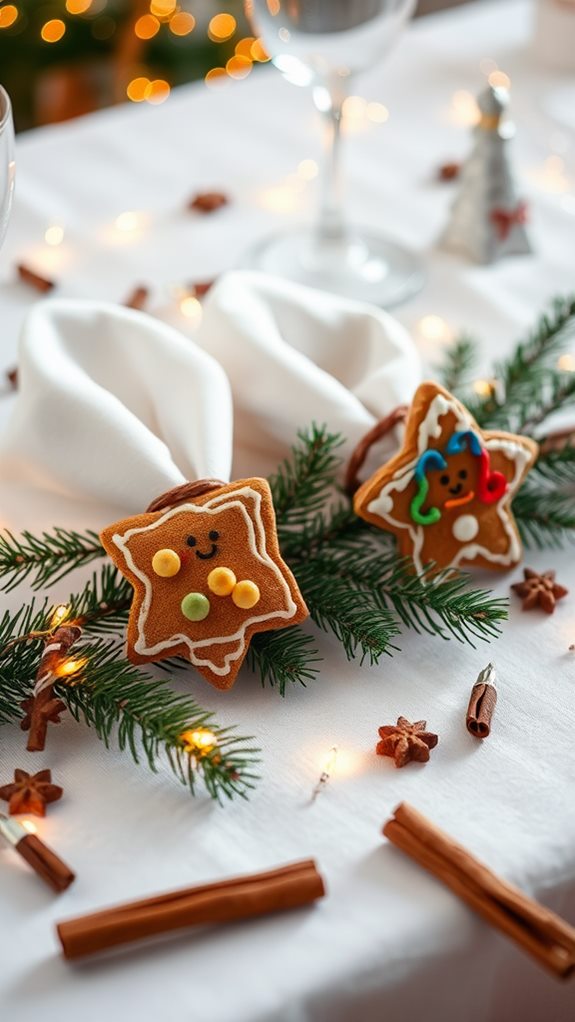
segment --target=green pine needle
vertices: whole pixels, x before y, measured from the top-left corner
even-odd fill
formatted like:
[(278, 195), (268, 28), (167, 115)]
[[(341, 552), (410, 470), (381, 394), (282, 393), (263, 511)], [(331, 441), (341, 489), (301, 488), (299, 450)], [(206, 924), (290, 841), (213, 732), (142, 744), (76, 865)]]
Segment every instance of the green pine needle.
[(572, 495), (558, 493), (554, 490), (538, 488), (528, 482), (514, 499), (512, 507), (521, 537), (527, 547), (560, 549), (568, 542), (575, 542), (575, 502)]
[(478, 346), (476, 340), (464, 332), (455, 341), (445, 352), (443, 362), (439, 369), (440, 379), (444, 387), (450, 392), (456, 395), (470, 382), (470, 377), (477, 363)]
[(96, 532), (89, 530), (82, 534), (75, 531), (56, 527), (51, 533), (43, 532), (38, 537), (26, 530), (18, 537), (7, 531), (0, 534), (0, 589), (8, 592), (28, 579), (33, 589), (40, 589), (54, 583), (75, 569), (85, 565), (106, 555)]
[(316, 679), (319, 669), (318, 665), (322, 659), (315, 647), (313, 636), (306, 634), (298, 625), (277, 631), (253, 635), (248, 652), (247, 661), (250, 667), (259, 674), (262, 684), (277, 688), (280, 695), (284, 696), (288, 685), (301, 685), (305, 687), (307, 683)]
[(280, 546), (284, 533), (304, 525), (309, 516), (323, 507), (327, 493), (332, 485), (341, 462), (335, 451), (344, 443), (340, 435), (329, 433), (325, 426), (319, 427), (312, 423), (310, 429), (298, 432), (299, 443), (292, 447), (291, 454), (269, 479), (274, 502)]
[(531, 479), (538, 475), (545, 481), (555, 486), (575, 484), (575, 446), (567, 445), (560, 449), (545, 449), (549, 438), (542, 438), (540, 442), (542, 450), (531, 472)]

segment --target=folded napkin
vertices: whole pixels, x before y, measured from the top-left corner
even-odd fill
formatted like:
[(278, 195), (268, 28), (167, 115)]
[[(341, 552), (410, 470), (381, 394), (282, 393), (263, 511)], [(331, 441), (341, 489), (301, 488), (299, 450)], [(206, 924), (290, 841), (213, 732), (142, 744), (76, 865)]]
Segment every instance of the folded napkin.
[(172, 328), (144, 314), (114, 305), (58, 299), (38, 303), (24, 322), (19, 357), (19, 392), (14, 413), (0, 442), (0, 478), (29, 483), (79, 499), (94, 498), (97, 502), (132, 512), (143, 511), (153, 498), (188, 479), (211, 477), (229, 480), (232, 450), (232, 410), (230, 390), (225, 373), (212, 358)]
[(232, 273), (222, 278), (207, 302), (200, 332), (191, 340), (150, 316), (114, 305), (58, 299), (38, 303), (26, 319), (21, 337), (18, 392), (14, 413), (0, 442), (0, 484), (25, 484), (79, 504), (89, 502), (128, 513), (143, 511), (156, 496), (187, 480), (207, 477), (230, 480), (233, 438), (233, 478), (269, 474), (287, 454), (298, 430), (315, 420), (346, 437), (346, 454), (381, 415), (411, 397), (420, 375), (417, 353), (405, 330), (388, 315), (376, 309), (257, 274)]
[(414, 344), (404, 328), (383, 310), (259, 273), (235, 271), (223, 276), (207, 297), (200, 329), (193, 334), (194, 341), (219, 362), (231, 380), (234, 408), (234, 475), (267, 474), (286, 456), (298, 430), (316, 421), (346, 438), (341, 454), (346, 458), (364, 434), (397, 405), (410, 401), (421, 378), (421, 363)]

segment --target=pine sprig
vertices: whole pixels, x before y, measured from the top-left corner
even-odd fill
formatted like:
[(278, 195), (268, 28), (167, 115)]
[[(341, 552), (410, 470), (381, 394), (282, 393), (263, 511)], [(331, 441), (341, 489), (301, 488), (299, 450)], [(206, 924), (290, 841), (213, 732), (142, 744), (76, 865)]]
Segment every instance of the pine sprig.
[(248, 652), (247, 661), (251, 668), (259, 674), (263, 686), (277, 687), (280, 695), (284, 696), (288, 685), (304, 685), (316, 679), (322, 659), (315, 647), (313, 637), (297, 626), (275, 632), (260, 633), (253, 636)]
[(456, 395), (466, 387), (469, 382), (469, 378), (477, 363), (477, 341), (466, 333), (462, 333), (445, 352), (444, 359), (439, 371), (442, 384), (447, 390)]
[(27, 579), (30, 581), (32, 589), (39, 589), (54, 583), (75, 569), (85, 565), (106, 555), (96, 532), (89, 530), (82, 534), (76, 531), (56, 527), (52, 532), (43, 532), (38, 537), (26, 530), (17, 537), (7, 531), (0, 534), (0, 589), (9, 592)]
[(549, 438), (541, 439), (541, 451), (532, 471), (532, 477), (539, 476), (545, 481), (553, 485), (567, 485), (575, 483), (575, 446), (567, 445), (559, 449), (548, 448)]
[[(54, 692), (66, 705), (74, 717), (92, 727), (108, 748), (115, 741), (120, 749), (128, 750), (137, 764), (144, 757), (151, 769), (155, 771), (161, 758), (165, 757), (174, 774), (194, 793), (197, 779), (201, 777), (210, 796), (219, 799), (221, 795), (245, 794), (255, 780), (253, 769), (258, 760), (252, 739), (236, 736), (233, 729), (219, 726), (211, 713), (204, 710), (191, 698), (173, 692), (169, 679), (155, 679), (125, 660), (117, 643), (97, 639), (93, 642), (73, 647), (85, 662), (79, 684), (55, 683)], [(50, 624), (51, 610), (47, 602), (37, 606), (32, 602), (12, 615), (7, 611), (0, 621), (0, 723), (16, 722), (22, 718), (21, 702), (31, 696), (36, 672)], [(192, 755), (183, 736), (187, 732), (206, 728), (215, 736), (214, 746)]]
[(368, 559), (363, 551), (324, 554), (320, 559), (321, 569), (327, 576), (339, 578), (350, 590), (368, 600), (365, 611), (370, 612), (369, 603), (392, 614), (397, 635), (401, 624), (418, 632), (425, 632), (446, 639), (452, 636), (473, 646), (473, 638), (486, 639), (499, 635), (501, 622), (507, 618), (507, 601), (492, 597), (488, 591), (469, 588), (469, 580), (466, 575), (445, 571), (439, 572), (433, 564), (420, 573), (414, 573), (413, 563), (409, 558), (399, 559), (394, 553), (375, 550)]
[[(518, 344), (510, 358), (496, 364), (492, 375), (498, 383), (491, 394), (469, 406), (479, 425), (485, 428), (503, 428), (513, 431), (527, 429), (531, 417), (532, 403), (539, 393), (548, 386), (550, 361), (555, 358), (575, 332), (575, 297), (556, 298), (549, 313), (543, 315), (532, 332), (525, 341)], [(559, 393), (556, 400), (559, 404), (562, 399)], [(556, 409), (549, 406), (547, 414)]]
[(562, 549), (566, 542), (575, 542), (575, 503), (572, 495), (559, 493), (550, 489), (538, 488), (528, 482), (516, 496), (512, 506), (521, 538), (527, 547)]
[[(115, 741), (121, 751), (127, 750), (137, 764), (143, 754), (151, 770), (156, 771), (160, 760), (164, 755), (173, 773), (194, 795), (198, 777), (201, 777), (210, 796), (219, 800), (221, 796), (245, 795), (258, 776), (252, 770), (258, 758), (258, 750), (252, 746), (252, 739), (237, 737), (232, 728), (222, 728), (215, 722), (213, 714), (204, 710), (191, 698), (174, 692), (168, 679), (155, 679), (119, 656), (116, 645), (99, 639), (94, 644), (82, 647), (82, 655), (89, 660), (79, 685), (55, 685), (55, 694), (63, 700), (76, 720), (82, 720), (93, 729), (108, 748)], [(208, 729), (216, 740), (213, 746), (198, 754), (190, 754), (182, 736), (187, 732)]]
[(326, 493), (332, 485), (340, 464), (340, 459), (335, 452), (344, 442), (339, 435), (328, 432), (325, 426), (319, 427), (314, 424), (307, 430), (298, 432), (298, 443), (292, 447), (291, 454), (269, 478), (273, 498), (280, 545), (285, 532), (299, 527), (306, 522), (309, 516), (324, 506)]

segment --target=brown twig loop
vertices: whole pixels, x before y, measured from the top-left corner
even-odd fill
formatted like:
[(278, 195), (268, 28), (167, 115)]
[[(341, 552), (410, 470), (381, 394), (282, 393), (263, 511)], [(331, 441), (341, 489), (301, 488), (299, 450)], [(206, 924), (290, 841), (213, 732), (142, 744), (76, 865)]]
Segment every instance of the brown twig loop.
[(355, 448), (349, 460), (345, 476), (344, 487), (349, 496), (353, 495), (360, 485), (359, 473), (372, 446), (381, 439), (398, 424), (405, 421), (408, 411), (408, 405), (399, 405), (389, 415), (379, 421), (372, 428), (359, 442)]
[(175, 487), (154, 499), (148, 507), (145, 513), (151, 513), (162, 510), (168, 507), (177, 505), (188, 500), (192, 500), (209, 492), (227, 485), (225, 482), (215, 479), (203, 479), (192, 482), (188, 482)]

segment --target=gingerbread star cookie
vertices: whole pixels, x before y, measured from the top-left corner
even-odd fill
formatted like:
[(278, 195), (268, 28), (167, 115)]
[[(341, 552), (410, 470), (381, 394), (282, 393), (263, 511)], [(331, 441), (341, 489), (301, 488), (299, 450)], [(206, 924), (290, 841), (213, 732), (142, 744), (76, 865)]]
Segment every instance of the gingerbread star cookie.
[(457, 567), (467, 564), (499, 570), (511, 569), (521, 559), (521, 542), (511, 509), (511, 500), (537, 457), (538, 445), (529, 438), (497, 431), (482, 431), (466, 408), (442, 387), (426, 381), (417, 390), (407, 419), (403, 445), (398, 454), (378, 470), (354, 495), (354, 509), (360, 517), (396, 535), (401, 553), (412, 558), (418, 571), (432, 561), (440, 567)]
[(127, 632), (128, 657), (137, 664), (177, 656), (185, 656), (211, 684), (223, 690), (232, 687), (254, 633), (291, 626), (309, 615), (293, 574), (282, 559), (278, 544), (271, 492), (265, 479), (252, 478), (221, 486), (192, 501), (127, 518), (105, 528), (100, 538), (110, 557), (135, 590)]

